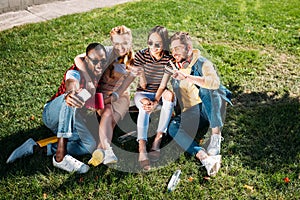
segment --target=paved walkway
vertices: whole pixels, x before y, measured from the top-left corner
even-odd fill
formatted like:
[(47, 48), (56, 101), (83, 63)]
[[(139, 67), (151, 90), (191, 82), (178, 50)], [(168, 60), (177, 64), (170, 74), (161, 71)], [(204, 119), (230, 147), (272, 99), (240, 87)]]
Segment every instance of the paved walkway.
[(134, 0), (67, 0), (65, 1), (61, 1), (53, 2), (46, 4), (32, 6), (25, 10), (0, 14), (0, 31), (1, 31), (25, 24), (31, 23), (35, 23), (59, 17), (65, 15), (84, 12), (97, 8), (105, 7), (109, 7), (114, 5), (132, 1)]

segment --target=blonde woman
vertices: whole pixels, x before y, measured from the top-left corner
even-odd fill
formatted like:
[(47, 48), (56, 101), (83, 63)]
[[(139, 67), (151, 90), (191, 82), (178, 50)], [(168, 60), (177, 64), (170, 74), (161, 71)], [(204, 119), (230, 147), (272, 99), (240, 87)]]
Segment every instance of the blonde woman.
[[(105, 106), (103, 110), (99, 110), (97, 111), (101, 118), (99, 126), (99, 139), (97, 149), (93, 152), (92, 157), (88, 163), (96, 166), (102, 163), (107, 164), (116, 163), (118, 160), (113, 151), (111, 146), (111, 142), (114, 128), (117, 122), (124, 117), (129, 108), (130, 100), (129, 94), (126, 90), (130, 84), (134, 79), (136, 75), (135, 73), (131, 72), (130, 67), (133, 62), (133, 58), (134, 54), (132, 50), (132, 37), (131, 30), (123, 25), (122, 26), (118, 26), (112, 29), (110, 33), (110, 38), (113, 46), (106, 47), (108, 54), (108, 61), (106, 64), (106, 68), (99, 81), (99, 88), (97, 88), (97, 92), (101, 92), (103, 94)], [(82, 61), (80, 57), (76, 57), (75, 62), (79, 67)], [(88, 83), (88, 87), (91, 92), (95, 91), (93, 84)]]

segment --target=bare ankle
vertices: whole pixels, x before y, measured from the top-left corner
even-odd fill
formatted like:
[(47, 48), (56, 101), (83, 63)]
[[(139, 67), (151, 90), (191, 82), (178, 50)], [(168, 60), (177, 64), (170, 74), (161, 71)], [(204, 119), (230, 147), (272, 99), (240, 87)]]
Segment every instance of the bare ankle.
[(212, 129), (212, 134), (216, 134), (221, 135), (221, 131), (219, 127), (215, 127), (213, 128)]
[(161, 143), (163, 136), (164, 133), (160, 132), (158, 132), (153, 142), (152, 147), (151, 149), (154, 150), (159, 150), (160, 148)]
[(57, 162), (60, 162), (64, 159), (65, 155), (61, 154), (56, 154), (55, 159)]
[(146, 147), (146, 140), (139, 140), (139, 152), (147, 152)]

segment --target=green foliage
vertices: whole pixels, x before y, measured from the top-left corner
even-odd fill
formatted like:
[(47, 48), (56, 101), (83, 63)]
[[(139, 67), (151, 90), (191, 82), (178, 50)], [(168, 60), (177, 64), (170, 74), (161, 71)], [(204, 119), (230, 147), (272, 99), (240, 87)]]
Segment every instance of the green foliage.
[[(299, 130), (300, 112), (300, 79), (299, 69), (300, 47), (300, 4), (298, 0), (280, 1), (239, 0), (235, 1), (218, 0), (214, 1), (201, 0), (177, 1), (142, 0), (108, 8), (96, 9), (90, 12), (66, 16), (45, 22), (17, 27), (0, 33), (0, 114), (0, 144), (1, 148), (0, 163), (0, 199), (222, 199), (300, 199), (300, 134)], [(5, 164), (8, 155), (30, 136), (36, 140), (50, 136), (50, 131), (44, 126), (41, 118), (43, 105), (55, 92), (61, 81), (63, 72), (73, 63), (73, 58), (84, 51), (88, 43), (98, 41), (110, 46), (109, 34), (110, 28), (122, 24), (131, 28), (134, 36), (134, 51), (145, 47), (148, 30), (156, 25), (166, 26), (172, 34), (176, 31), (188, 31), (193, 38), (196, 46), (215, 63), (222, 81), (234, 94), (233, 99), (234, 106), (228, 108), (226, 123), (223, 132), (224, 140), (222, 148), (223, 161), (221, 170), (217, 176), (209, 180), (203, 179), (205, 171), (195, 159), (184, 154), (176, 161), (166, 160), (163, 167), (157, 167), (154, 171), (147, 173), (127, 173), (103, 166), (93, 168), (85, 175), (69, 174), (53, 167), (49, 156), (36, 155), (21, 159), (10, 165)], [(166, 189), (169, 178), (176, 169), (182, 169), (181, 181), (174, 192), (168, 193)], [(129, 144), (132, 151), (137, 151), (136, 141)], [(81, 160), (87, 163), (90, 156), (82, 156)], [(285, 177), (290, 179), (289, 183), (283, 182)], [(125, 158), (119, 157), (121, 162), (126, 162)], [(152, 124), (157, 123), (153, 117)], [(155, 125), (150, 130), (155, 131)]]

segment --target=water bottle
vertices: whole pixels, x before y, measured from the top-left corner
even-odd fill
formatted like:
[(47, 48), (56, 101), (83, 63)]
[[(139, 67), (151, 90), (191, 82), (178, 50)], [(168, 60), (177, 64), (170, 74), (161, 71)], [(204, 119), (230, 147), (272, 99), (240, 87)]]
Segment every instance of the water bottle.
[(169, 182), (167, 187), (168, 191), (168, 192), (172, 192), (175, 188), (177, 184), (178, 184), (180, 179), (179, 177), (181, 173), (181, 170), (176, 170), (172, 176)]

